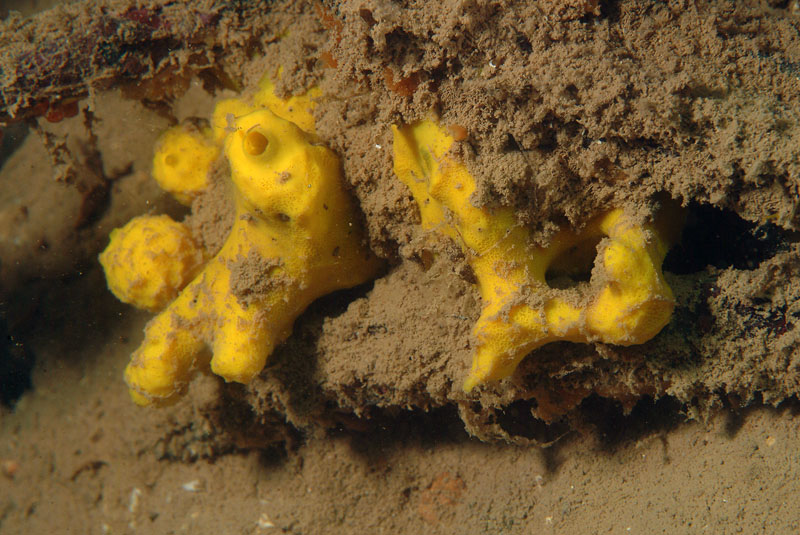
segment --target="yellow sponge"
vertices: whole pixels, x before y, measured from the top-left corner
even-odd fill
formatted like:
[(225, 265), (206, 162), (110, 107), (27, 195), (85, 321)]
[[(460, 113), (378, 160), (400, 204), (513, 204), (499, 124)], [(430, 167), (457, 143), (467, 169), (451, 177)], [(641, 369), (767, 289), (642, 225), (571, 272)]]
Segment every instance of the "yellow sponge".
[(236, 213), (234, 225), (221, 250), (171, 304), (147, 325), (142, 346), (134, 353), (124, 375), (134, 401), (143, 405), (168, 399), (178, 393), (200, 361), (199, 357), (207, 345), (212, 349), (211, 370), (228, 381), (247, 383), (263, 368), (274, 347), (289, 336), (295, 319), (313, 300), (332, 291), (357, 285), (374, 277), (380, 264), (366, 247), (356, 208), (345, 190), (338, 157), (302, 129), (264, 108), (234, 119), (225, 142), (225, 153), (230, 163)]
[[(474, 328), (477, 345), (470, 374), (463, 385), (467, 393), (477, 385), (509, 376), (527, 354), (544, 344), (559, 340), (578, 342), (598, 341), (622, 345), (641, 344), (654, 336), (669, 322), (674, 306), (674, 297), (661, 272), (661, 265), (668, 249), (669, 239), (681, 225), (682, 218), (676, 210), (666, 210), (656, 224), (633, 224), (621, 209), (615, 209), (592, 218), (577, 232), (566, 228), (557, 233), (547, 247), (534, 246), (528, 229), (517, 223), (512, 208), (477, 208), (471, 202), (477, 184), (466, 167), (447, 154), (455, 140), (434, 121), (424, 121), (411, 125), (394, 128), (394, 171), (410, 189), (419, 206), (423, 228), (443, 233), (460, 244), (476, 276), (484, 308)], [(596, 246), (597, 257), (590, 281), (582, 286), (562, 289), (550, 287), (547, 281), (548, 270), (555, 267), (565, 272), (574, 271), (579, 261)]]
[(257, 91), (247, 100), (239, 98), (228, 99), (220, 101), (216, 106), (211, 119), (213, 139), (220, 144), (233, 129), (233, 122), (237, 118), (257, 110), (266, 108), (279, 117), (293, 123), (306, 133), (316, 134), (315, 120), (313, 116), (313, 111), (322, 91), (317, 87), (312, 87), (305, 93), (298, 95), (293, 95), (286, 99), (279, 98), (274, 92), (275, 87), (273, 82), (269, 76), (264, 75), (259, 82)]
[(198, 195), (208, 187), (208, 179), (207, 175), (212, 163), (219, 157), (220, 149), (212, 140), (210, 130), (201, 131), (189, 124), (169, 128), (159, 139), (153, 161), (153, 176), (162, 189), (170, 193), (180, 202), (187, 205)]
[(136, 217), (124, 226), (111, 232), (109, 245), (100, 255), (99, 260), (105, 272), (109, 288), (121, 301), (152, 311), (160, 310), (176, 297), (181, 289), (196, 276), (205, 261), (203, 251), (194, 241), (188, 228), (165, 215)]

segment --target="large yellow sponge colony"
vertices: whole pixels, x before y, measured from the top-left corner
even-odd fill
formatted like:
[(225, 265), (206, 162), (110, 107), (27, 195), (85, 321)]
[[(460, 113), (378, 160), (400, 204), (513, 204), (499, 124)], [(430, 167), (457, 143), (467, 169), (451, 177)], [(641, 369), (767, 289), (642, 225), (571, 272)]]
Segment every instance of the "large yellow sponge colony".
[(275, 96), (273, 83), (265, 76), (251, 98), (222, 100), (214, 109), (209, 130), (180, 125), (165, 132), (155, 153), (153, 173), (160, 185), (185, 204), (209, 190), (209, 171), (222, 153), (230, 164), (229, 188), (219, 189), (231, 195), (235, 210), (233, 227), (218, 253), (204, 264), (185, 227), (165, 216), (136, 218), (124, 228), (113, 231), (111, 243), (101, 257), (110, 289), (122, 300), (154, 310), (166, 307), (147, 324), (143, 342), (133, 355), (124, 375), (133, 400), (140, 405), (168, 402), (181, 392), (193, 371), (204, 366), (211, 349), (210, 370), (228, 381), (247, 383), (261, 371), (274, 348), (290, 335), (294, 321), (313, 300), (332, 291), (361, 284), (376, 276), (381, 262), (369, 251), (356, 206), (346, 190), (338, 157), (315, 138), (312, 111), (318, 88), (285, 100)]
[(247, 383), (260, 371), (275, 347), (289, 336), (295, 319), (313, 300), (332, 291), (363, 283), (375, 275), (380, 263), (366, 248), (354, 204), (344, 189), (339, 160), (332, 151), (316, 143), (308, 133), (264, 108), (235, 119), (225, 144), (225, 153), (230, 163), (235, 196), (236, 219), (229, 236), (219, 253), (168, 307), (147, 325), (143, 343), (133, 356), (125, 374), (133, 399), (140, 404), (166, 399), (179, 392), (206, 344), (212, 348), (211, 370), (228, 381)]

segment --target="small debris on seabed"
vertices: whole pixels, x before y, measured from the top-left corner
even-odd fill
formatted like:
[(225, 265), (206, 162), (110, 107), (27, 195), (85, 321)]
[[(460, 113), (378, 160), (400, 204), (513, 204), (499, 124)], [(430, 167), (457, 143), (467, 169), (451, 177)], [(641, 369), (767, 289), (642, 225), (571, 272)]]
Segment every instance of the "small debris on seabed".
[(8, 459), (0, 461), (0, 470), (4, 476), (10, 479), (14, 479), (14, 477), (19, 468), (19, 463), (14, 460), (9, 460)]
[(274, 523), (271, 520), (266, 513), (262, 513), (257, 522), (258, 527), (264, 529), (271, 528), (275, 527)]
[(183, 490), (190, 492), (200, 492), (205, 490), (205, 483), (199, 480), (195, 479), (185, 483), (181, 486)]
[(128, 508), (129, 512), (133, 514), (138, 510), (139, 502), (139, 498), (142, 493), (140, 489), (134, 487), (131, 492)]

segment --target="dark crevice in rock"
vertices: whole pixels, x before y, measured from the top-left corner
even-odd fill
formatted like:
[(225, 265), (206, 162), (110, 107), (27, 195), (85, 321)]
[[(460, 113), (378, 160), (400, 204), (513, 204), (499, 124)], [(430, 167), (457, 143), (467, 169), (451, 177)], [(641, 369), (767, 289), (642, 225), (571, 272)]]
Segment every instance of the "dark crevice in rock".
[(754, 270), (760, 263), (787, 249), (789, 244), (796, 240), (793, 234), (770, 222), (758, 224), (750, 222), (740, 217), (733, 211), (719, 209), (711, 206), (694, 204), (690, 206), (681, 241), (671, 249), (664, 262), (663, 270), (682, 275), (704, 271), (709, 265), (719, 269), (733, 268), (743, 270)]

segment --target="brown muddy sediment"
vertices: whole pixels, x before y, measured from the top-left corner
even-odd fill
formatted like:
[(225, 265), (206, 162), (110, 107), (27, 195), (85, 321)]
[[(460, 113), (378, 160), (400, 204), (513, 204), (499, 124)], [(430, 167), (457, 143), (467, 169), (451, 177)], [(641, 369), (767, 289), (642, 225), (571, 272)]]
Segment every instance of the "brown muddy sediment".
[[(798, 248), (796, 243), (800, 132), (800, 36), (797, 17), (790, 9), (767, 9), (755, 4), (708, 3), (697, 7), (621, 2), (599, 12), (559, 9), (555, 5), (520, 3), (469, 4), (456, 14), (445, 6), (379, 4), (371, 7), (345, 2), (301, 15), (303, 31), (269, 45), (254, 74), (285, 67), (279, 88), (288, 93), (319, 82), (325, 96), (316, 111), (320, 136), (341, 154), (346, 175), (364, 210), (373, 248), (392, 262), (390, 273), (344, 311), (312, 328), (312, 341), (293, 349), (291, 340), (280, 354), (288, 356), (282, 386), (311, 382), (324, 402), (360, 413), (371, 407), (433, 407), (457, 402), (472, 431), (484, 437), (514, 438), (493, 423), (494, 410), (527, 399), (534, 417), (557, 421), (593, 392), (632, 407), (641, 396), (675, 396), (696, 417), (731, 397), (743, 404), (757, 395), (775, 403), (797, 392), (797, 310), (788, 305), (797, 291)], [(458, 153), (478, 180), (481, 203), (512, 204), (543, 241), (560, 224), (580, 225), (590, 214), (617, 205), (646, 218), (657, 196), (668, 196), (690, 207), (689, 240), (698, 228), (715, 227), (695, 249), (696, 263), (667, 274), (679, 302), (673, 322), (653, 341), (635, 347), (556, 345), (535, 351), (511, 380), (482, 389), (478, 410), (458, 386), (471, 359), (468, 332), (479, 308), (479, 298), (463, 268), (464, 260), (451, 243), (423, 238), (410, 194), (392, 174), (390, 125), (433, 116), (466, 132)], [(248, 389), (256, 404), (275, 396), (268, 373)], [(293, 372), (288, 355), (296, 352), (314, 361), (314, 376)], [(729, 230), (709, 207), (719, 208), (741, 224)], [(713, 259), (714, 249), (734, 249), (745, 258)], [(320, 62), (285, 60), (302, 47)], [(434, 249), (434, 268), (426, 271), (423, 259)], [(774, 279), (756, 288), (750, 280)], [(758, 251), (735, 245), (754, 242)]]

